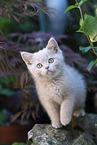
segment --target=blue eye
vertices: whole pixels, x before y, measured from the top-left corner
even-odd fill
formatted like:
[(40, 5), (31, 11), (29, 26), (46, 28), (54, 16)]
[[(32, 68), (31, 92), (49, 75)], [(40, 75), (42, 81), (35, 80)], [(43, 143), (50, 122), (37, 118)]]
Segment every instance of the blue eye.
[(48, 61), (49, 63), (53, 63), (54, 61), (53, 57), (52, 59), (51, 57)]
[(40, 69), (43, 65), (40, 63), (38, 63), (37, 65), (37, 69), (38, 67)]

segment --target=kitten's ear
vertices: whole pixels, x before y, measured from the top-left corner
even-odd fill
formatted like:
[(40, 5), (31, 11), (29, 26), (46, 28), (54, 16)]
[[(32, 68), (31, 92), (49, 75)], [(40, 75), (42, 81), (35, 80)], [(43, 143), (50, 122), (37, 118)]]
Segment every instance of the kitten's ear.
[(51, 37), (48, 42), (47, 46), (45, 47), (48, 49), (52, 49), (56, 52), (57, 52), (59, 48), (58, 47), (57, 41), (52, 37)]
[(33, 55), (33, 54), (26, 52), (20, 52), (21, 56), (25, 63), (30, 65), (31, 63), (32, 65), (33, 59), (32, 61)]

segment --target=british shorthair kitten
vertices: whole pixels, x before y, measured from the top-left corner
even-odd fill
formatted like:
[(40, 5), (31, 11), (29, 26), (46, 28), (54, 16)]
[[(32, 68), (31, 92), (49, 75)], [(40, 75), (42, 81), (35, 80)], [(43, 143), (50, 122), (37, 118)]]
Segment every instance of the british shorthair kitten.
[(79, 116), (84, 116), (85, 114), (84, 108), (85, 104), (86, 92), (86, 87), (85, 82), (82, 75), (76, 70), (65, 63), (63, 55), (56, 41), (53, 37), (51, 37), (47, 45), (44, 49), (34, 53), (22, 52), (21, 53), (22, 58), (26, 64), (29, 71), (34, 79), (36, 86), (39, 98), (41, 103), (47, 112), (51, 120), (52, 126), (56, 128), (60, 128), (63, 124), (65, 126), (70, 123), (72, 116), (73, 115), (78, 117)]

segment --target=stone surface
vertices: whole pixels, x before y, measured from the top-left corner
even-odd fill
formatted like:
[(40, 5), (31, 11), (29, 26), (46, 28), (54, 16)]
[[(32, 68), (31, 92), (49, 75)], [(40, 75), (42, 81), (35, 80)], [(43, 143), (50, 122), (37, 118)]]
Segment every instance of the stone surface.
[(88, 134), (81, 134), (75, 141), (74, 139), (74, 143), (71, 145), (95, 145), (96, 143), (95, 141), (94, 143), (92, 136), (91, 136)]
[(79, 118), (73, 117), (71, 123), (68, 125), (59, 129), (52, 128), (51, 125), (45, 124), (36, 124), (33, 128), (33, 129), (28, 132), (28, 139), (31, 140), (27, 143), (30, 145), (96, 145), (97, 143), (97, 125), (96, 127), (97, 121), (97, 115), (95, 114), (87, 114), (83, 117), (77, 117)]

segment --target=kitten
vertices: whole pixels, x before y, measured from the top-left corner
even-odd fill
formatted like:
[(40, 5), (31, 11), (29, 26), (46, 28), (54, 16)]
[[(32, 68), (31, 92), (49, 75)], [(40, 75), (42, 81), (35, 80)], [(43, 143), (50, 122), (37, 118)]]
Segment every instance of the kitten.
[(51, 120), (52, 124), (52, 126), (56, 128), (60, 128), (63, 124), (65, 126), (70, 123), (72, 116), (73, 115), (78, 117), (79, 116), (84, 116), (85, 114), (84, 108), (86, 95), (86, 87), (85, 82), (82, 75), (76, 70), (65, 63), (63, 55), (56, 41), (53, 37), (51, 37), (46, 47), (38, 52), (32, 53), (25, 52), (21, 52), (21, 55), (23, 59), (27, 66), (27, 67), (31, 74), (34, 79), (36, 86), (39, 98), (41, 103), (46, 110)]

